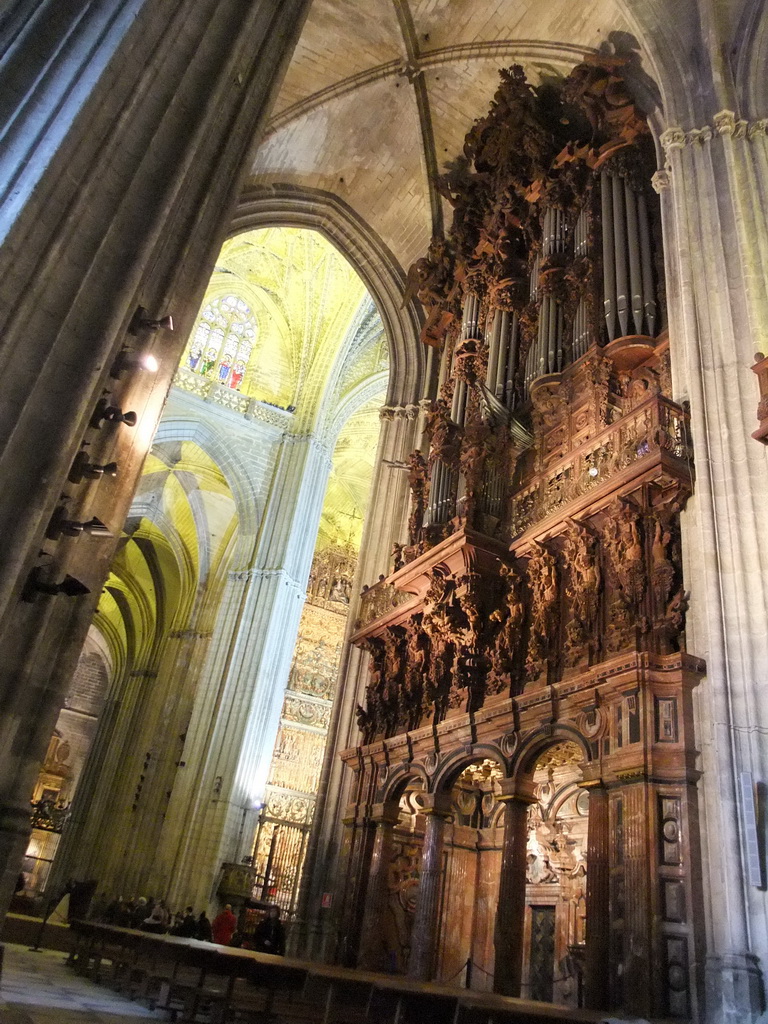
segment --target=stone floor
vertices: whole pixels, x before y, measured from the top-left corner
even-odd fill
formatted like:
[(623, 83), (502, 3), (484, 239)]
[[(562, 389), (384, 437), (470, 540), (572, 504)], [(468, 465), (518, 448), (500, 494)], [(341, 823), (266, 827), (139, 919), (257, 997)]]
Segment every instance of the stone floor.
[(128, 1001), (108, 989), (76, 975), (65, 966), (66, 954), (47, 950), (32, 952), (20, 945), (5, 944), (2, 975), (0, 979), (0, 1024), (138, 1024), (139, 1017), (160, 1022), (166, 1018), (162, 1012), (152, 1013), (144, 1006)]

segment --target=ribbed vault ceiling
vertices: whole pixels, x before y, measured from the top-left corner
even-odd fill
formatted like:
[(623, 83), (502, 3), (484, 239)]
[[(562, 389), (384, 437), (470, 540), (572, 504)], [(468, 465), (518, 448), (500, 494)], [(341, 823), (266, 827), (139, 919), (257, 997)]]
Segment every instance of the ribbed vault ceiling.
[(576, 3), (571, 0), (381, 0), (366, 0), (363, 14), (359, 0), (314, 0), (252, 170), (253, 184), (281, 183), (331, 191), (343, 199), (377, 231), (405, 269), (424, 252), (434, 231), (451, 218), (433, 183), (446, 164), (461, 153), (464, 136), (474, 120), (485, 113), (498, 83), (498, 68), (522, 62), (532, 82), (566, 74), (588, 51), (617, 46), (625, 54), (638, 49), (615, 0)]

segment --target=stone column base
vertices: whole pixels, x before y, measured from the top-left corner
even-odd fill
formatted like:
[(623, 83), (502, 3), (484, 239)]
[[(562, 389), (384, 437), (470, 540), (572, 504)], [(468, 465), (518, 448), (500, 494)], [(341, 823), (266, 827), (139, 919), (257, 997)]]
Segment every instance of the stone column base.
[(733, 954), (720, 957), (711, 955), (706, 961), (705, 980), (706, 1024), (751, 1024), (763, 1019), (764, 1003), (763, 981), (758, 958), (751, 954)]

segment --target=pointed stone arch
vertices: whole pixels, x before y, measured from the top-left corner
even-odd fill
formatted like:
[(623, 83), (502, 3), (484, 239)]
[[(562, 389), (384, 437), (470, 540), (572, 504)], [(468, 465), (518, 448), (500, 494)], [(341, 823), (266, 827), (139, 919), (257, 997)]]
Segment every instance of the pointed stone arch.
[(321, 190), (276, 184), (249, 188), (242, 194), (230, 226), (230, 236), (249, 230), (276, 226), (295, 227), (317, 231), (333, 244), (354, 266), (375, 301), (385, 327), (390, 349), (390, 376), (386, 402), (388, 406), (416, 405), (421, 396), (426, 369), (426, 353), (419, 340), (421, 315), (414, 301), (403, 303), (406, 281), (405, 272), (389, 249), (368, 224), (336, 195)]

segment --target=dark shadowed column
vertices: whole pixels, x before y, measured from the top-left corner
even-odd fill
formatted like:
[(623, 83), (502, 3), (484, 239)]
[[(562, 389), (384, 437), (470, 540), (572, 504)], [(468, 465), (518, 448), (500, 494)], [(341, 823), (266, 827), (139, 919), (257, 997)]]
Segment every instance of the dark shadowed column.
[(527, 829), (527, 807), (535, 801), (530, 782), (523, 783), (513, 779), (502, 779), (500, 800), (505, 804), (503, 846), (494, 941), (495, 953), (494, 991), (510, 996), (519, 996), (521, 983), (523, 934), (525, 902)]
[(585, 1006), (594, 1009), (607, 1009), (608, 1001), (609, 906), (609, 834), (608, 795), (606, 790), (598, 780), (581, 783), (589, 793), (588, 840), (586, 888), (586, 937)]
[(371, 860), (368, 888), (366, 894), (358, 966), (370, 969), (384, 969), (382, 954), (383, 917), (386, 911), (388, 892), (387, 884), (389, 867), (392, 861), (394, 830), (399, 820), (399, 808), (381, 804), (374, 808), (372, 819), (377, 824)]
[(426, 826), (422, 856), (420, 880), (412, 932), (412, 942), (408, 973), (411, 977), (421, 980), (429, 980), (434, 977), (437, 940), (439, 924), (438, 919), (445, 823), (450, 811), (449, 794), (428, 794), (424, 799), (423, 813), (426, 817)]

